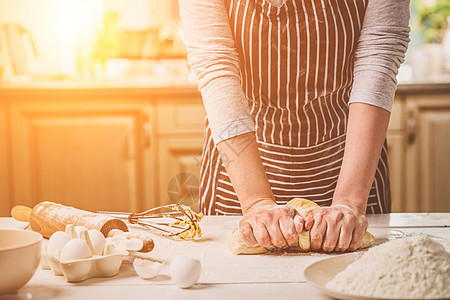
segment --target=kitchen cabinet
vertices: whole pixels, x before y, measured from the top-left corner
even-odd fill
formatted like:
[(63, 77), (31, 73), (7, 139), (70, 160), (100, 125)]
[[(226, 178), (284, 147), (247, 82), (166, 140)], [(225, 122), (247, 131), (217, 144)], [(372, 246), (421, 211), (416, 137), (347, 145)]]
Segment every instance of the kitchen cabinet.
[(189, 138), (165, 138), (159, 140), (159, 179), (160, 205), (176, 203), (180, 203), (192, 206), (196, 210), (198, 206), (199, 180), (201, 161), (201, 151), (204, 139), (200, 136)]
[[(161, 204), (183, 203), (197, 207), (199, 180), (205, 121), (205, 113), (200, 94), (194, 86), (168, 88), (142, 88), (108, 87), (104, 88), (0, 89), (0, 146), (0, 172), (0, 216), (7, 216), (13, 205), (22, 204), (32, 206), (40, 201), (49, 200), (90, 210), (142, 211)], [(395, 99), (387, 136), (393, 212), (411, 212), (450, 211), (450, 186), (447, 181), (450, 176), (450, 107), (450, 85), (438, 91), (417, 89), (401, 86)]]
[(205, 115), (200, 95), (194, 87), (170, 89), (164, 88), (112, 88), (24, 89), (0, 90), (0, 142), (7, 147), (0, 147), (0, 197), (6, 200), (1, 202), (0, 215), (7, 216), (12, 206), (20, 204), (32, 207), (40, 201), (52, 201), (93, 211), (99, 210), (120, 211), (143, 211), (155, 206), (178, 202), (197, 205), (200, 164)]
[(405, 193), (407, 207), (407, 211), (423, 211), (427, 212), (450, 211), (450, 184), (449, 184), (450, 172), (450, 97), (447, 93), (443, 95), (418, 95), (410, 96), (405, 104), (407, 120), (406, 124), (407, 142), (405, 162), (406, 168), (405, 178), (407, 187)]
[(401, 212), (405, 210), (404, 197), (404, 151), (405, 143), (404, 120), (404, 100), (400, 97), (395, 97), (394, 103), (388, 129), (387, 136), (388, 159), (391, 189), (391, 206), (392, 212)]
[(388, 144), (388, 158), (390, 179), (391, 189), (391, 206), (392, 212), (401, 212), (405, 210), (404, 195), (404, 158), (403, 160), (404, 152), (404, 136), (400, 134), (389, 133), (387, 138)]
[(439, 89), (435, 89), (425, 86), (404, 86), (397, 92), (387, 136), (391, 186), (392, 212), (450, 212), (450, 186), (447, 181), (450, 176), (450, 118), (450, 93), (449, 88), (443, 85), (438, 85)]
[(195, 94), (193, 95), (185, 95), (185, 98), (165, 99), (159, 99), (157, 102), (157, 115), (158, 137), (165, 138), (176, 136), (182, 137), (191, 136), (203, 136), (204, 132), (205, 120), (206, 115), (200, 94)]
[(202, 101), (197, 97), (183, 99), (177, 99), (170, 101), (159, 101), (157, 105), (158, 134), (159, 178), (159, 193), (160, 205), (175, 203), (181, 203), (192, 206), (195, 210), (198, 206), (199, 180), (205, 121), (206, 114), (203, 107)]
[(138, 97), (125, 97), (113, 93), (95, 94), (73, 91), (69, 93), (47, 93), (38, 96), (34, 93), (25, 98), (23, 94), (19, 99), (10, 99), (12, 169), (11, 173), (15, 204), (33, 206), (38, 202), (47, 200), (91, 210), (134, 211), (144, 209), (153, 190), (153, 163), (150, 127), (152, 111), (150, 106), (142, 105), (142, 100)]
[(9, 154), (7, 144), (8, 146), (8, 133), (7, 110), (7, 105), (0, 102), (0, 213), (9, 211), (11, 205), (10, 200), (9, 187), (8, 164), (9, 161), (8, 156)]

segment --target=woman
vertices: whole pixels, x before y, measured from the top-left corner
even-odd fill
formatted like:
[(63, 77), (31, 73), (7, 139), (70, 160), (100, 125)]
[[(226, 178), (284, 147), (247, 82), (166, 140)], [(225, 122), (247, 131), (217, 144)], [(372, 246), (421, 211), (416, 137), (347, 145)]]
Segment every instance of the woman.
[[(409, 0), (179, 0), (185, 42), (188, 52), (188, 60), (198, 79), (207, 115), (206, 131), (201, 172), (201, 210), (206, 214), (244, 214), (240, 226), (243, 238), (250, 245), (261, 245), (270, 249), (298, 245), (297, 233), (304, 229), (311, 230), (311, 246), (313, 250), (334, 251), (351, 251), (357, 248), (368, 225), (365, 213), (386, 213), (390, 211), (390, 193), (385, 139), (396, 85), (395, 77), (407, 47), (409, 31)], [(292, 208), (282, 205), (294, 197), (303, 197), (321, 205), (303, 221)]]

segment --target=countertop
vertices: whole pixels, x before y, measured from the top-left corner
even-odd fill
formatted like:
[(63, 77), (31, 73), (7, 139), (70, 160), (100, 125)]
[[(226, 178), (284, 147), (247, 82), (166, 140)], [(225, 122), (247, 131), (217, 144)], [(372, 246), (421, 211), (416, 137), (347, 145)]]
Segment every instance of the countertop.
[[(193, 79), (189, 80), (186, 78), (172, 78), (153, 76), (130, 76), (122, 78), (113, 79), (103, 78), (87, 78), (56, 77), (35, 76), (32, 80), (28, 81), (0, 85), (0, 95), (6, 95), (19, 93), (56, 92), (61, 93), (74, 92), (78, 91), (83, 92), (95, 93), (107, 91), (112, 91), (116, 93), (126, 92), (152, 94), (157, 94), (162, 92), (169, 93), (195, 93), (199, 94), (197, 81)], [(397, 95), (414, 94), (437, 94), (450, 94), (450, 73), (445, 75), (435, 76), (425, 80), (417, 80), (402, 82), (398, 83)]]
[[(241, 217), (207, 216), (201, 223), (204, 235), (200, 241), (176, 241), (160, 237), (155, 237), (156, 248), (146, 256), (155, 260), (169, 262), (176, 255), (180, 253), (200, 259), (202, 266), (202, 274), (197, 285), (190, 289), (178, 289), (168, 275), (168, 263), (163, 269), (162, 274), (152, 280), (143, 280), (136, 276), (130, 263), (124, 263), (116, 277), (90, 279), (80, 283), (66, 283), (63, 278), (54, 276), (51, 271), (39, 269), (25, 287), (20, 290), (17, 297), (7, 299), (27, 299), (31, 295), (33, 299), (171, 299), (272, 299), (281, 297), (285, 299), (331, 299), (318, 290), (307, 284), (303, 276), (303, 270), (312, 263), (337, 254), (314, 253), (310, 254), (289, 254), (285, 253), (248, 256), (234, 256), (227, 250), (226, 238), (231, 229), (237, 225)], [(393, 213), (382, 215), (368, 215), (369, 231), (374, 234), (377, 244), (389, 239), (411, 234), (422, 233), (428, 234), (443, 245), (450, 252), (450, 213)], [(0, 218), (0, 228), (24, 228), (26, 223), (18, 222), (10, 218)], [(131, 231), (138, 231), (142, 229), (133, 227)]]
[(131, 77), (124, 79), (63, 79), (57, 80), (41, 79), (37, 79), (27, 83), (21, 83), (4, 85), (0, 85), (0, 100), (13, 99), (22, 99), (30, 95), (35, 96), (64, 96), (68, 95), (81, 99), (86, 96), (94, 96), (111, 95), (118, 96), (122, 95), (127, 96), (133, 96), (133, 95), (151, 98), (153, 96), (161, 97), (172, 96), (184, 96), (188, 95), (195, 96), (199, 98), (201, 97), (197, 87), (197, 83), (185, 81), (175, 81), (159, 80), (156, 78), (135, 78)]

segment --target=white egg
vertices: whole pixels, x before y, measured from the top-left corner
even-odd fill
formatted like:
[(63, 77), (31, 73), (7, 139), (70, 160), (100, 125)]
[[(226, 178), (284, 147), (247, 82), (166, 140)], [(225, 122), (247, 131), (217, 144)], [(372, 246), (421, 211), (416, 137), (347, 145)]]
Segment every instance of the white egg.
[(158, 275), (161, 271), (163, 264), (158, 262), (154, 262), (149, 260), (137, 258), (133, 261), (133, 266), (135, 271), (139, 276), (140, 277), (144, 279), (149, 279), (153, 278)]
[(170, 271), (171, 277), (175, 282), (178, 287), (184, 288), (188, 288), (194, 285), (198, 280), (200, 276), (201, 272), (201, 265), (199, 260), (187, 257), (182, 255), (177, 255), (172, 261), (170, 265)]
[(60, 260), (63, 262), (67, 262), (75, 260), (85, 259), (91, 257), (91, 252), (88, 245), (87, 244), (84, 240), (77, 238), (73, 239), (72, 239), (66, 243), (61, 252)]
[(94, 255), (102, 255), (105, 246), (106, 240), (103, 234), (98, 230), (94, 229), (90, 229), (88, 232), (89, 238), (93, 247), (94, 253)]
[(54, 233), (53, 233), (49, 239), (47, 246), (47, 254), (52, 257), (59, 259), (59, 258), (61, 251), (67, 242), (69, 242), (71, 238), (68, 234), (62, 231), (58, 231)]

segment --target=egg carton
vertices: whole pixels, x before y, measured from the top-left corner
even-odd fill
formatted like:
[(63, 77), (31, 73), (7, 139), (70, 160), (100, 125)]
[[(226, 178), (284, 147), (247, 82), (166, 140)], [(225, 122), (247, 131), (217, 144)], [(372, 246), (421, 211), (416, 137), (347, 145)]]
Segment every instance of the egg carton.
[[(43, 251), (41, 265), (43, 269), (48, 269), (52, 270), (53, 274), (57, 276), (63, 276), (67, 282), (80, 282), (91, 278), (100, 277), (110, 277), (118, 274), (122, 263), (125, 257), (142, 248), (142, 241), (133, 239), (129, 241), (123, 234), (106, 239), (106, 243), (100, 252), (89, 257), (76, 259), (66, 260), (60, 259), (59, 255), (52, 255), (46, 249)], [(72, 224), (67, 226), (66, 231), (72, 239), (82, 239), (92, 248), (92, 244), (86, 229), (82, 228), (77, 234)], [(92, 255), (94, 252), (92, 249)]]
[(67, 282), (80, 282), (91, 278), (100, 277), (110, 277), (118, 274), (124, 257), (128, 255), (128, 252), (123, 252), (107, 255), (96, 255), (85, 259), (75, 260), (68, 262), (62, 262), (56, 258), (45, 254), (42, 257), (44, 260), (43, 264), (48, 266), (56, 276), (63, 276)]

